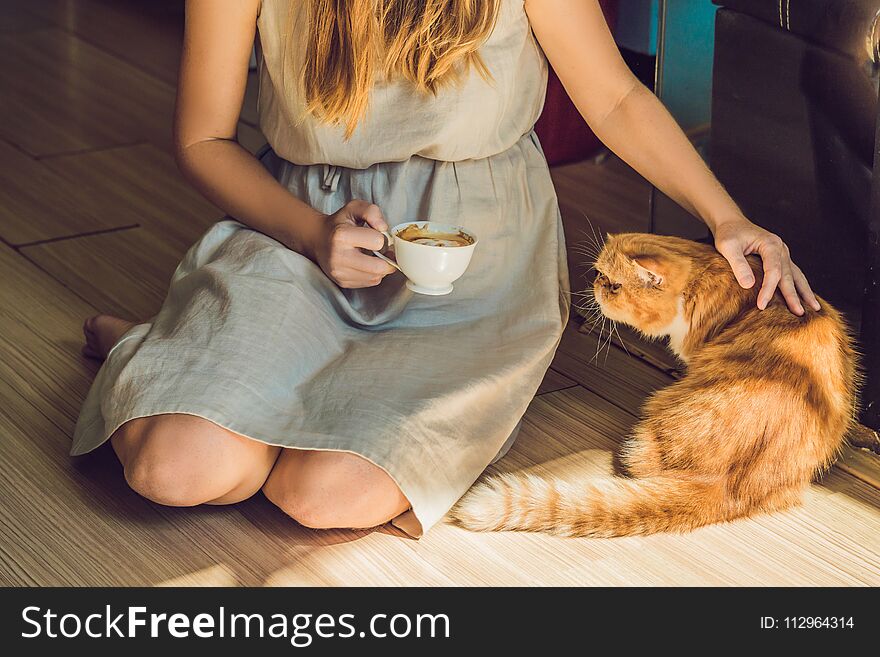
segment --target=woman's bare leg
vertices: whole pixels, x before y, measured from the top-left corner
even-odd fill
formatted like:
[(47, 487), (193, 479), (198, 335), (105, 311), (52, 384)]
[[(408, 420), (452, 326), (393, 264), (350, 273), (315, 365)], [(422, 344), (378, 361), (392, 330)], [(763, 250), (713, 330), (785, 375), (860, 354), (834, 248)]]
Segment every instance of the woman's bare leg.
[(279, 457), (263, 488), (266, 497), (288, 515), (304, 526), (321, 529), (340, 528), (370, 528), (386, 523), (409, 509), (410, 503), (390, 476), (383, 470), (360, 456), (345, 452), (284, 449)]
[(135, 491), (154, 502), (170, 506), (195, 506), (201, 504), (231, 504), (249, 498), (263, 486), (278, 456), (280, 448), (243, 437), (200, 417), (181, 414), (167, 414), (129, 420), (111, 436), (111, 443), (124, 468), (126, 480)]

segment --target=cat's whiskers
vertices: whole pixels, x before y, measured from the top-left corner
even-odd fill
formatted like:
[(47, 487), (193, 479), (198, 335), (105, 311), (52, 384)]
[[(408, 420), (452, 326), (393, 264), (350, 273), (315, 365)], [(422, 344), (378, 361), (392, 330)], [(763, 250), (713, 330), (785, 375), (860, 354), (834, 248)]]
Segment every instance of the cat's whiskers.
[(589, 244), (598, 249), (601, 246), (595, 236), (595, 232), (588, 232), (584, 230), (579, 231), (581, 232), (585, 239), (585, 242)]
[(607, 365), (607, 360), (610, 353), (612, 347), (613, 333), (613, 329), (615, 329), (615, 324), (613, 320), (609, 320), (610, 324), (608, 332), (608, 336), (606, 342), (604, 343), (604, 347), (606, 350), (604, 365)]
[(569, 292), (569, 301), (574, 309), (582, 314), (589, 313), (591, 314), (597, 311), (601, 311), (594, 294), (592, 290), (586, 290), (582, 292)]
[(592, 315), (590, 319), (591, 321), (590, 325), (590, 329), (587, 333), (587, 335), (591, 335), (600, 321), (604, 317), (601, 313), (597, 315), (596, 314)]
[(591, 317), (585, 318), (585, 321), (590, 323), (591, 329), (590, 333), (595, 324), (601, 319), (602, 315), (595, 312), (589, 316)]
[(586, 301), (580, 304), (572, 303), (572, 307), (582, 316), (588, 321), (592, 319), (600, 317), (602, 314), (601, 308), (593, 301)]
[[(591, 252), (583, 254), (592, 258), (594, 262), (605, 246), (606, 239), (601, 230), (597, 230), (595, 226), (587, 215), (582, 210), (578, 210), (587, 223), (590, 229), (589, 234), (583, 227), (579, 231), (586, 239), (586, 245), (590, 247)], [(583, 247), (584, 242), (578, 242), (574, 248)]]
[(598, 257), (598, 253), (593, 245), (587, 245), (580, 243), (576, 243), (571, 245), (571, 249), (576, 253), (587, 257), (593, 261)]
[(613, 328), (617, 335), (619, 341), (624, 350), (628, 356), (631, 355), (620, 333), (618, 328), (617, 323), (612, 321)]
[(600, 230), (597, 238), (597, 233), (595, 227), (592, 222), (586, 214), (581, 211), (581, 213), (588, 223), (592, 232), (594, 241), (600, 252), (603, 246), (604, 248), (604, 238), (600, 241), (599, 237), (601, 237), (601, 232)]
[(598, 308), (599, 306), (597, 301), (592, 297), (582, 294), (578, 294), (570, 298), (570, 301), (586, 305), (592, 308)]
[(590, 362), (596, 361), (597, 365), (601, 349), (604, 341), (602, 336), (605, 328), (606, 319), (604, 315), (601, 318), (601, 324), (599, 334), (597, 338), (597, 342), (596, 351), (594, 356)]
[(591, 323), (600, 318), (602, 313), (598, 309), (587, 307), (575, 307), (579, 315), (584, 318), (585, 322)]
[[(585, 317), (585, 323), (590, 322), (589, 336), (599, 325), (599, 331), (597, 337), (596, 352), (590, 362), (595, 361), (597, 365), (603, 349), (606, 349), (605, 364), (610, 352), (615, 332), (623, 345), (620, 334), (615, 322), (604, 315), (592, 289), (588, 288), (582, 292), (571, 293), (571, 298), (578, 300), (572, 302), (572, 306)], [(587, 241), (576, 243), (571, 247), (574, 252), (589, 258), (591, 264), (582, 277), (587, 278), (589, 273), (596, 270), (596, 262), (606, 243), (605, 236), (596, 227), (584, 212), (580, 211), (590, 230), (589, 234), (582, 228), (581, 233), (585, 235)], [(608, 326), (606, 335), (606, 321)]]
[(595, 292), (589, 288), (582, 291), (568, 291), (569, 301), (574, 309), (578, 311), (581, 315), (594, 315), (601, 312), (600, 307), (595, 297)]

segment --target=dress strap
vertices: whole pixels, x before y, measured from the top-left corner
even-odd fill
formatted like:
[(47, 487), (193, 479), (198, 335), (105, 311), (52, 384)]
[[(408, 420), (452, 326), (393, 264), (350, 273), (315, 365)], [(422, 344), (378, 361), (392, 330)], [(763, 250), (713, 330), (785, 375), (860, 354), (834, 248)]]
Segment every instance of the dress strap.
[(335, 165), (323, 164), (323, 170), (322, 189), (333, 192), (335, 192), (338, 186), (338, 182), (341, 175), (341, 167)]

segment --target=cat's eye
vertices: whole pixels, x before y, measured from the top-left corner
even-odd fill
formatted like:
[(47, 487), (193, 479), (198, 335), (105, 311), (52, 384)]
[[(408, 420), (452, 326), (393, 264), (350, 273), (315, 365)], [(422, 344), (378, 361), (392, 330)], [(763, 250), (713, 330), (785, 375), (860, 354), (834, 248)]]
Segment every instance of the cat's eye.
[(598, 272), (596, 278), (596, 283), (602, 287), (608, 294), (617, 294), (621, 288), (621, 284), (612, 282), (607, 275), (601, 272)]

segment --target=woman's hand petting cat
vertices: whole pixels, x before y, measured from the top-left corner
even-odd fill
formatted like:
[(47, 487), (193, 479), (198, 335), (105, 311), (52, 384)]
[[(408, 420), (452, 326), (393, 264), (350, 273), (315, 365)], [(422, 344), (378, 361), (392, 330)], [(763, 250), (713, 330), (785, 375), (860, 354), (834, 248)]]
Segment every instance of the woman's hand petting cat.
[[(353, 200), (332, 215), (328, 215), (310, 251), (313, 258), (329, 278), (342, 288), (363, 288), (377, 286), (385, 276), (396, 271), (391, 265), (378, 258), (365, 254), (361, 249), (373, 251), (383, 248), (385, 240), (380, 231), (388, 231), (388, 225), (379, 207), (363, 200)], [(367, 225), (359, 225), (359, 220)]]
[(755, 277), (745, 257), (754, 253), (761, 257), (764, 270), (763, 282), (757, 298), (757, 306), (762, 310), (766, 308), (778, 287), (792, 313), (800, 316), (804, 314), (804, 302), (818, 312), (820, 305), (804, 274), (791, 260), (788, 247), (778, 236), (756, 225), (744, 217), (717, 223), (713, 228), (716, 248), (729, 262), (739, 284), (744, 288), (751, 288), (755, 283)]

